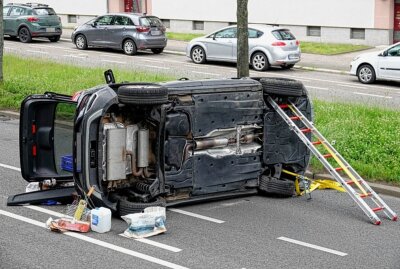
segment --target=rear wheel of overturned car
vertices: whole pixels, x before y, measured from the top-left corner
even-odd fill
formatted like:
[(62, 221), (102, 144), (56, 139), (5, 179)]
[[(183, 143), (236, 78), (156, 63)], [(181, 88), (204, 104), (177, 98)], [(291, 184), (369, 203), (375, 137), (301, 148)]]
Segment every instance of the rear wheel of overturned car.
[(129, 39), (128, 39), (123, 42), (123, 46), (122, 46), (124, 53), (128, 55), (132, 55), (136, 54), (137, 50), (137, 49), (136, 45), (133, 40)]
[(150, 50), (155, 54), (159, 54), (163, 52), (164, 48), (155, 48)]
[(118, 212), (117, 212), (119, 216), (122, 216), (135, 213), (142, 213), (145, 208), (155, 206), (165, 207), (166, 203), (164, 199), (159, 197), (155, 198), (155, 200), (151, 202), (146, 203), (134, 202), (129, 201), (128, 197), (124, 196), (120, 198), (118, 208)]
[(56, 35), (58, 36), (54, 36), (47, 38), (51, 41), (49, 42), (58, 42), (60, 39), (60, 35)]
[(305, 95), (306, 91), (302, 82), (291, 79), (281, 78), (263, 78), (259, 80), (262, 85), (264, 93), (278, 96), (299, 97)]
[(156, 84), (146, 83), (129, 85), (120, 86), (118, 89), (118, 97), (120, 102), (124, 104), (145, 105), (152, 105), (163, 104), (168, 102), (168, 89), (162, 86)]
[(18, 34), (20, 41), (24, 43), (28, 43), (32, 41), (31, 33), (30, 32), (28, 28), (24, 27), (22, 27), (18, 32)]
[(279, 179), (267, 176), (262, 176), (259, 183), (259, 189), (260, 193), (267, 195), (277, 195), (283, 197), (289, 197), (293, 196), (295, 191), (295, 187), (294, 182), (286, 179)]
[(193, 62), (197, 64), (201, 64), (206, 62), (206, 55), (204, 49), (200, 46), (195, 46), (191, 51), (190, 55)]
[(371, 65), (367, 64), (364, 64), (359, 67), (357, 71), (357, 76), (360, 82), (366, 84), (370, 84), (374, 82), (375, 82), (376, 77), (374, 69)]
[(257, 52), (251, 56), (251, 64), (254, 70), (259, 71), (264, 71), (268, 69), (269, 67), (269, 63), (266, 55), (262, 52)]
[(81, 34), (80, 34), (76, 36), (75, 40), (75, 44), (78, 49), (83, 50), (87, 49), (87, 41), (85, 36)]

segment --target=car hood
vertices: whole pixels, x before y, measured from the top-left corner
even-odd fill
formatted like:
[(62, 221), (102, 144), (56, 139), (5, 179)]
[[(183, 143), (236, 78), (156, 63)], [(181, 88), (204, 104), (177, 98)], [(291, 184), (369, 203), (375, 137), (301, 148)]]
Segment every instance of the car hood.
[(380, 50), (382, 51), (378, 51), (363, 53), (358, 55), (353, 59), (370, 59), (375, 57), (379, 57), (377, 56), (385, 50)]

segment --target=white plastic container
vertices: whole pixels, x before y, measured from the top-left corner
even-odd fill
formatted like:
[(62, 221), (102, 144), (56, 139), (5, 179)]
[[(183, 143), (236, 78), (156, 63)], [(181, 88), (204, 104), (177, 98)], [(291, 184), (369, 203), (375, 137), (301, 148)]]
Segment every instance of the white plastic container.
[(107, 232), (111, 230), (111, 210), (107, 208), (101, 207), (100, 208), (96, 208), (91, 210), (91, 230), (99, 233), (103, 233)]

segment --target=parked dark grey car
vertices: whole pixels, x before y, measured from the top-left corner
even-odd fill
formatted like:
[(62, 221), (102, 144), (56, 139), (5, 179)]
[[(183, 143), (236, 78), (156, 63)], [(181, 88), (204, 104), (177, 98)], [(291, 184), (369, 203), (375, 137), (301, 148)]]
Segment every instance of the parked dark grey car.
[(166, 29), (158, 17), (152, 16), (147, 16), (143, 14), (125, 13), (115, 13), (100, 16), (80, 26), (76, 27), (71, 36), (72, 41), (78, 49), (86, 49), (90, 47), (112, 48), (122, 50), (128, 55), (134, 55), (139, 50), (151, 49), (153, 53), (158, 54), (162, 52), (168, 42), (165, 33)]

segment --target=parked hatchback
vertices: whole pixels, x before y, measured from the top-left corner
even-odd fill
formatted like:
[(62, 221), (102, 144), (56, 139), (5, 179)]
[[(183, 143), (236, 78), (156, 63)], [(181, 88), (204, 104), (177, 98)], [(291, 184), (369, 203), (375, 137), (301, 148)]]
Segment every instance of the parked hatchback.
[[(252, 67), (257, 71), (262, 71), (266, 70), (271, 66), (279, 66), (285, 69), (291, 69), (296, 63), (300, 61), (301, 54), (298, 40), (295, 37), (288, 29), (275, 27), (267, 25), (248, 25), (249, 49), (249, 61)], [(193, 39), (188, 45), (186, 51), (187, 57), (191, 58), (193, 62), (198, 64), (205, 63), (207, 60), (212, 61), (237, 62), (237, 26), (229, 26), (205, 36)]]
[(122, 50), (128, 55), (134, 55), (139, 50), (151, 49), (153, 53), (158, 54), (163, 51), (167, 43), (167, 39), (165, 33), (166, 29), (158, 17), (152, 16), (147, 16), (143, 14), (125, 13), (117, 13), (113, 14), (108, 14), (100, 16), (76, 28), (73, 32), (71, 37), (72, 41), (78, 49), (86, 49), (90, 47), (112, 48)]
[(33, 37), (47, 37), (51, 42), (55, 42), (59, 41), (62, 31), (61, 19), (52, 8), (47, 5), (35, 3), (19, 4), (14, 4), (10, 3), (3, 7), (3, 19), (4, 35), (8, 35), (12, 37), (18, 37), (21, 42), (26, 43), (31, 42)]
[(377, 52), (364, 53), (354, 58), (350, 66), (350, 75), (356, 75), (361, 83), (369, 84), (375, 82), (375, 80), (387, 80), (400, 81), (400, 41), (384, 50)]

